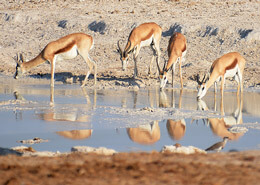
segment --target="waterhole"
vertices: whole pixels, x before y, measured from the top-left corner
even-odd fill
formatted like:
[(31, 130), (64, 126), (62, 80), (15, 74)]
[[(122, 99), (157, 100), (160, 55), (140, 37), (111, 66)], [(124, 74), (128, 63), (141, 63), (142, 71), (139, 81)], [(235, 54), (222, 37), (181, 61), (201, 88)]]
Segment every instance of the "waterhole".
[(193, 90), (166, 89), (162, 91), (156, 88), (152, 89), (139, 89), (138, 91), (109, 89), (94, 89), (82, 88), (78, 85), (55, 84), (55, 89), (50, 90), (49, 83), (42, 83), (38, 81), (28, 84), (25, 79), (22, 83), (14, 83), (5, 77), (1, 77), (0, 98), (0, 147), (7, 148), (23, 145), (30, 146), (29, 144), (19, 142), (37, 137), (49, 141), (31, 145), (36, 151), (69, 152), (73, 146), (107, 147), (120, 152), (151, 151), (160, 151), (164, 145), (173, 145), (178, 143), (184, 146), (193, 146), (205, 149), (226, 137), (230, 138), (223, 151), (259, 150), (260, 146), (260, 93), (256, 91), (245, 91), (242, 98), (233, 91), (225, 91), (223, 102), (219, 93), (215, 96), (211, 90), (200, 102), (196, 100), (197, 91)]

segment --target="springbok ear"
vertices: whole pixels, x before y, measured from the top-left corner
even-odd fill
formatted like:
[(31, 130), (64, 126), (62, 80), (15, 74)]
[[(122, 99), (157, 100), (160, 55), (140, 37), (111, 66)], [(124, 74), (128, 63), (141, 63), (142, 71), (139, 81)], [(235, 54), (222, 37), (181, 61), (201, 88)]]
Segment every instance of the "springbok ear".
[(22, 64), (24, 61), (23, 56), (20, 52), (20, 58), (19, 60)]
[(121, 56), (122, 54), (122, 49), (120, 45), (121, 40), (118, 40), (117, 45), (118, 46), (117, 51)]

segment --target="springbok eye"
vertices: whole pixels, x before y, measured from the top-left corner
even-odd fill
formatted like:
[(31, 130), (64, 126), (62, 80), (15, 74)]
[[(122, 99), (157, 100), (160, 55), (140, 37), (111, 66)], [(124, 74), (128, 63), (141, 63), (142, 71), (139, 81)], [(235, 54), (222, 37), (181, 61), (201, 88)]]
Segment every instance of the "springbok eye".
[(164, 80), (166, 80), (166, 76), (165, 75)]
[(202, 90), (206, 89), (204, 88), (206, 87), (202, 87)]

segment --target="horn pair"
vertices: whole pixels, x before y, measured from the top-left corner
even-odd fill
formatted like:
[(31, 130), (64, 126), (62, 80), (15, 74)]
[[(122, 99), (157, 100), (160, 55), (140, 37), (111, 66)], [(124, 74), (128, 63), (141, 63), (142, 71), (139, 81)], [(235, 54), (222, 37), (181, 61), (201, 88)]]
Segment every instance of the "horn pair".
[(208, 81), (209, 75), (210, 74), (206, 73), (201, 81), (199, 79), (199, 74), (197, 74), (196, 79), (198, 84), (200, 85), (204, 83), (206, 83), (207, 79)]
[(19, 65), (23, 63), (24, 59), (23, 60), (23, 55), (21, 53), (17, 53), (16, 56), (17, 57), (13, 57), (14, 59)]
[(159, 74), (163, 74), (164, 71), (168, 72), (167, 71), (169, 70), (166, 70), (166, 64), (167, 62), (165, 58), (165, 54), (164, 57), (163, 57), (165, 62), (164, 63), (163, 70), (160, 69), (159, 63), (157, 63), (158, 71), (159, 69)]
[(118, 51), (120, 54), (121, 55), (124, 53), (129, 53), (132, 51), (129, 51), (131, 47), (131, 45), (132, 45), (130, 40), (127, 41), (130, 42), (129, 46), (126, 48), (124, 52), (123, 51), (121, 47), (120, 46), (120, 41), (123, 41), (121, 40), (123, 39), (119, 40), (117, 44), (118, 46)]

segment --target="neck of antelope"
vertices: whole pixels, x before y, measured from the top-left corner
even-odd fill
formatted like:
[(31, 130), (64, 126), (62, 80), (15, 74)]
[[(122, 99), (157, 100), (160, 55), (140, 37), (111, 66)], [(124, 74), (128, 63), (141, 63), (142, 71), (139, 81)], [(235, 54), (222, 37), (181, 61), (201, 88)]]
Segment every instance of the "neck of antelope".
[(25, 72), (31, 69), (32, 68), (37, 66), (45, 62), (46, 60), (42, 57), (42, 53), (41, 52), (38, 56), (31, 60), (27, 62), (23, 62), (21, 65), (22, 72)]
[(165, 67), (164, 71), (168, 72), (168, 71), (173, 64), (177, 62), (178, 56), (175, 54), (171, 54), (167, 63), (166, 67)]
[(207, 91), (214, 83), (217, 79), (219, 75), (216, 75), (213, 73), (212, 72), (209, 79), (205, 84)]

